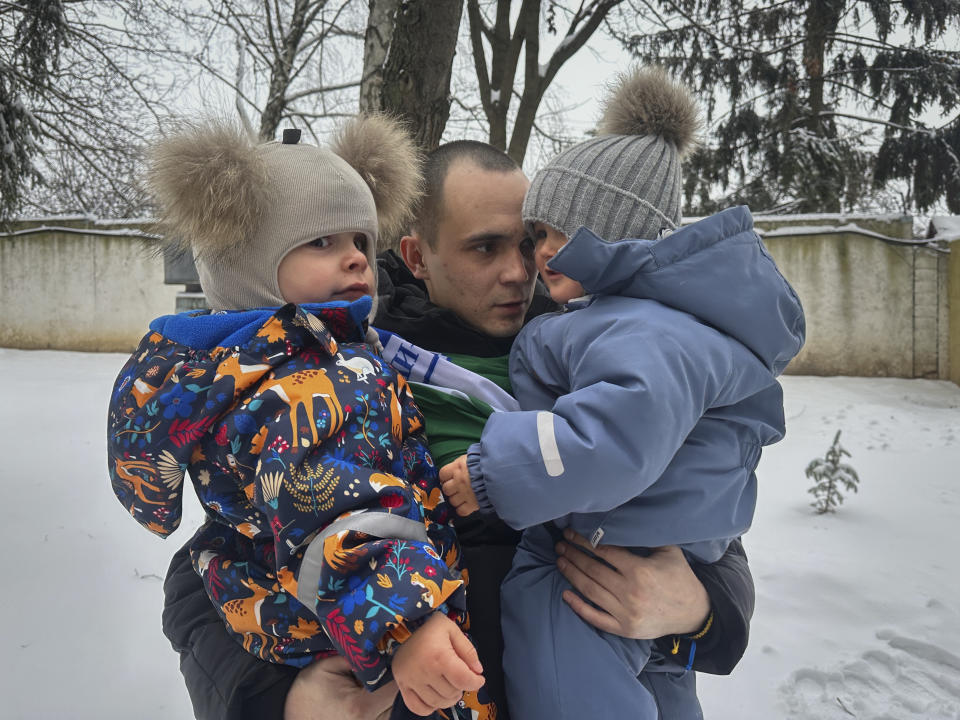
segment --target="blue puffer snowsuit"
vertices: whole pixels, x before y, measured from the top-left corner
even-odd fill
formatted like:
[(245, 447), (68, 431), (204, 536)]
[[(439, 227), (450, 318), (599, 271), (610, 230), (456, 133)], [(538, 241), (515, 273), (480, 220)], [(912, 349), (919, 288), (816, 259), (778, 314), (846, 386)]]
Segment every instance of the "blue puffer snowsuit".
[[(483, 511), (493, 511), (514, 528), (527, 528), (511, 573), (502, 586), (506, 671), (511, 712), (522, 718), (657, 717), (656, 702), (635, 680), (649, 659), (650, 643), (606, 635), (587, 626), (562, 601), (561, 592), (569, 586), (555, 569), (554, 536), (540, 524), (552, 520), (600, 543), (641, 548), (677, 544), (704, 562), (718, 559), (730, 540), (750, 528), (756, 500), (755, 470), (763, 446), (779, 441), (785, 431), (781, 388), (776, 378), (802, 346), (806, 327), (800, 302), (753, 230), (749, 209), (737, 206), (657, 240), (627, 240), (609, 244), (582, 228), (548, 265), (580, 282), (592, 298), (530, 322), (517, 339), (511, 353), (510, 378), (522, 411), (493, 414), (467, 456), (472, 483)], [(690, 692), (689, 702), (658, 708), (664, 718), (698, 717), (696, 697)]]

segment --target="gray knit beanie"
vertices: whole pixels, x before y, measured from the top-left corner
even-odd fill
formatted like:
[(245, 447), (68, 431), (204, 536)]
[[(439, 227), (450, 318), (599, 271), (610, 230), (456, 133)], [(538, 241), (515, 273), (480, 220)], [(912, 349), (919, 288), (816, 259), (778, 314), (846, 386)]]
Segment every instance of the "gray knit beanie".
[(606, 101), (597, 137), (580, 143), (562, 152), (536, 174), (525, 197), (522, 212), (525, 223), (541, 222), (557, 229), (570, 237), (583, 225), (605, 240), (615, 241), (627, 238), (656, 238), (662, 229), (675, 229), (681, 221), (681, 160), (691, 148), (698, 125), (698, 112), (690, 92), (682, 85), (673, 81), (660, 67), (641, 68), (619, 78)]
[(186, 124), (152, 148), (147, 181), (163, 212), (162, 221), (171, 238), (192, 250), (203, 290), (212, 309), (237, 310), (286, 304), (278, 286), (277, 271), (281, 261), (292, 250), (317, 238), (342, 232), (362, 232), (368, 239), (367, 260), (374, 269), (378, 228), (391, 232), (405, 221), (420, 191), (419, 157), (411, 139), (396, 122), (380, 114), (352, 120), (338, 134), (331, 149), (299, 143), (299, 131), (284, 131), (284, 141), (256, 144), (246, 133), (225, 122)]

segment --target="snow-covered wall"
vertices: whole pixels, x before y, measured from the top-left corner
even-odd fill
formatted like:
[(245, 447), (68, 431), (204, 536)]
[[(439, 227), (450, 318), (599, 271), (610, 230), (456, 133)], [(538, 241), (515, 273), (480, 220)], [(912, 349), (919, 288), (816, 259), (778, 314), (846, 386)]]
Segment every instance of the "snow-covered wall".
[[(756, 217), (756, 224), (777, 263), (798, 292), (807, 314), (807, 345), (787, 370), (795, 374), (949, 378), (960, 385), (960, 243), (937, 237), (935, 243), (912, 239), (912, 219), (898, 216), (809, 216)], [(175, 311), (178, 286), (163, 285), (163, 262), (143, 246), (149, 221), (99, 222), (81, 219), (49, 218), (39, 221), (17, 223), (12, 232), (0, 235), (0, 305), (0, 346), (105, 351), (130, 351), (154, 316)]]
[[(960, 235), (950, 240), (943, 240), (944, 245), (951, 249), (949, 257), (947, 275), (949, 279), (947, 298), (949, 309), (949, 324), (950, 330), (948, 344), (950, 361), (948, 373), (946, 377), (960, 386)], [(960, 228), (960, 221), (957, 226)]]
[(107, 222), (73, 217), (17, 222), (9, 232), (0, 235), (0, 346), (29, 349), (52, 349), (94, 351), (132, 351), (151, 319), (174, 310), (176, 293), (183, 287), (163, 285), (163, 261), (146, 248), (144, 228), (149, 228), (149, 222)]
[[(950, 324), (948, 291), (952, 277), (954, 286), (960, 286), (960, 267), (950, 273), (950, 253), (923, 240), (913, 240), (911, 218), (895, 216), (819, 216), (757, 217), (756, 223), (768, 248), (802, 300), (807, 318), (807, 343), (787, 371), (794, 374), (950, 378)], [(960, 319), (953, 324), (955, 335), (960, 333)]]

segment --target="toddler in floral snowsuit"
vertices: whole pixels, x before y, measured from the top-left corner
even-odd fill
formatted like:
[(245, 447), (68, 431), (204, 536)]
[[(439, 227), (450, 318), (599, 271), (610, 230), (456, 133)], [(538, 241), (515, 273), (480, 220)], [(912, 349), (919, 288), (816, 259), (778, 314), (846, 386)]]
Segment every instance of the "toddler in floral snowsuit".
[[(225, 124), (186, 126), (158, 143), (151, 154), (149, 181), (172, 237), (180, 237), (193, 253), (205, 294), (213, 310), (158, 317), (118, 376), (111, 399), (108, 423), (108, 464), (115, 495), (139, 523), (163, 537), (179, 526), (184, 475), (188, 470), (208, 517), (191, 542), (191, 559), (216, 607), (245, 649), (265, 660), (299, 666), (336, 651), (348, 660), (359, 682), (372, 691), (395, 675), (408, 710), (448, 718), (467, 709), (440, 710), (450, 698), (480, 688), (482, 667), (461, 628), (466, 622), (463, 581), (457, 569), (459, 550), (423, 434), (423, 419), (406, 384), (366, 343), (366, 325), (376, 293), (374, 254), (378, 227), (401, 224), (420, 187), (416, 151), (404, 132), (386, 117), (374, 116), (349, 122), (330, 149), (301, 144), (298, 131), (285, 131), (283, 142), (257, 144)], [(421, 666), (439, 647), (443, 668)], [(467, 701), (483, 714), (483, 706), (474, 693)], [(394, 716), (410, 712), (398, 701)]]

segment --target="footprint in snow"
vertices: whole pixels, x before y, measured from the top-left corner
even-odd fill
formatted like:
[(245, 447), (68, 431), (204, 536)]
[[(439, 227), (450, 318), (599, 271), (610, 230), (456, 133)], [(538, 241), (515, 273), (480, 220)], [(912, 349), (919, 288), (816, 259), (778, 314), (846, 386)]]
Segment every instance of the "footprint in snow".
[(788, 718), (798, 720), (816, 719), (831, 720), (848, 720), (852, 717), (861, 720), (955, 720), (960, 717), (960, 657), (941, 647), (888, 632), (880, 632), (877, 637), (887, 642), (887, 648), (866, 651), (858, 658), (827, 670), (806, 668), (795, 671), (778, 691)]

